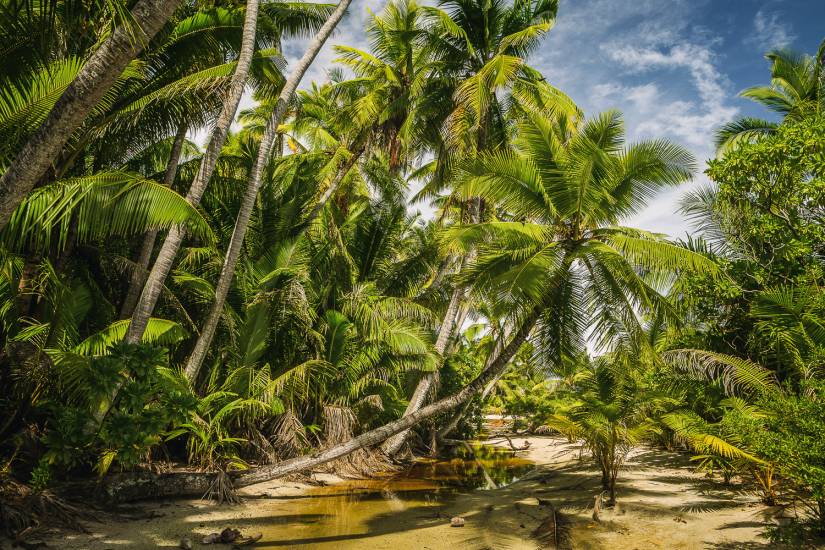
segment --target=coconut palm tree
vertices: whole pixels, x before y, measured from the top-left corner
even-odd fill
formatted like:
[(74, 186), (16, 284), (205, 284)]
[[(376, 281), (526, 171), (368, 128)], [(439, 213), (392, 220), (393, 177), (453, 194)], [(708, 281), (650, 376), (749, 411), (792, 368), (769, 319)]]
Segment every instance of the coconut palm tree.
[(54, 160), (73, 132), (91, 112), (109, 91), (130, 63), (168, 20), (180, 4), (180, 0), (139, 0), (131, 12), (98, 47), (64, 91), (42, 124), (30, 137), (0, 178), (0, 228), (5, 226), (11, 214)]
[[(232, 90), (224, 104), (224, 108), (213, 131), (209, 144), (201, 162), (201, 167), (190, 188), (187, 198), (194, 204), (199, 203), (214, 170), (218, 155), (225, 141), (230, 124), (234, 119), (245, 83), (254, 45), (256, 26), (253, 11), (257, 17), (257, 2), (253, 2), (253, 6), (247, 5), (247, 23), (244, 27), (244, 46), (242, 50), (243, 66), (240, 62), (233, 78)], [(152, 270), (147, 278), (141, 297), (133, 314), (127, 339), (130, 343), (140, 341), (145, 324), (151, 315), (184, 236), (183, 232), (173, 230), (168, 235), (159, 253)], [(286, 107), (286, 103), (294, 92), (303, 75), (327, 38), (343, 15), (346, 6), (341, 10), (335, 10), (319, 29), (317, 34), (285, 83), (280, 93), (277, 108), (272, 120), (279, 124), (270, 123), (261, 142), (261, 152), (266, 155), (259, 155), (259, 161), (253, 169), (254, 177), (259, 181), (264, 165), (267, 161), (276, 129), (282, 120)]]
[[(769, 51), (765, 56), (771, 63), (771, 86), (757, 86), (746, 89), (740, 95), (764, 106), (781, 117), (783, 121), (795, 121), (825, 110), (825, 51), (824, 39), (816, 55), (812, 56), (785, 49)], [(756, 118), (746, 117), (724, 125), (717, 131), (716, 138), (717, 151), (721, 153), (741, 140), (751, 140), (759, 136), (773, 133), (780, 123)]]
[[(428, 170), (433, 174), (418, 197), (433, 196), (448, 182), (455, 160), (505, 145), (507, 141), (505, 92), (521, 80), (534, 81), (537, 75), (526, 63), (526, 58), (538, 45), (543, 36), (553, 25), (559, 4), (554, 0), (519, 2), (509, 6), (501, 2), (482, 2), (458, 0), (441, 3), (439, 9), (428, 9), (428, 16), (432, 22), (425, 49), (432, 58), (434, 77), (422, 95), (428, 104), (420, 109), (424, 120), (431, 119), (440, 130), (434, 135), (430, 132), (422, 132), (421, 139), (428, 141), (438, 153)], [(465, 288), (455, 287), (452, 292), (436, 340), (436, 350), (442, 357), (460, 318), (466, 314)], [(434, 387), (437, 373), (426, 373), (420, 380), (411, 398), (405, 414), (410, 414), (421, 407)], [(484, 215), (483, 201), (467, 199), (466, 210), (479, 222)], [(391, 455), (398, 452), (407, 433), (401, 433), (384, 444), (384, 451)], [(472, 261), (475, 252), (468, 250), (458, 265)], [(435, 100), (432, 96), (451, 97), (451, 103)]]
[[(187, 194), (187, 200), (192, 204), (197, 206), (210, 180), (231, 124), (234, 119), (246, 84), (254, 50), (257, 28), (258, 0), (252, 0), (246, 7), (242, 44), (236, 68), (220, 114), (212, 131), (197, 174)], [(169, 232), (159, 253), (152, 270), (148, 276), (140, 297), (132, 315), (129, 332), (126, 339), (130, 343), (140, 342), (147, 323), (153, 311), (163, 283), (184, 237), (184, 232), (177, 228)]]
[(602, 488), (608, 494), (607, 505), (612, 506), (616, 499), (615, 486), (619, 471), (629, 451), (659, 429), (655, 418), (665, 400), (653, 390), (643, 379), (643, 370), (635, 359), (626, 355), (613, 353), (599, 358), (582, 366), (573, 391), (574, 401), (567, 410), (553, 414), (545, 420), (546, 425), (557, 430), (574, 440), (582, 440), (591, 453), (600, 468)]

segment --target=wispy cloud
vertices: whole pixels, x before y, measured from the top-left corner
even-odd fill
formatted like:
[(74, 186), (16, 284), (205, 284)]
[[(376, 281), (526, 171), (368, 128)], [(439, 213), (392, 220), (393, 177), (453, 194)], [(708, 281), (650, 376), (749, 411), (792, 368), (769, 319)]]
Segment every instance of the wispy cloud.
[(731, 95), (729, 80), (716, 68), (714, 53), (705, 46), (689, 43), (680, 43), (667, 49), (641, 48), (633, 47), (609, 48), (608, 56), (632, 74), (648, 74), (655, 71), (660, 79), (663, 71), (667, 71), (669, 76), (677, 78), (688, 76), (690, 85), (696, 90), (696, 94), (685, 94), (683, 89), (680, 96), (698, 96), (698, 100), (680, 97), (668, 99), (661, 94), (654, 83), (620, 89), (640, 116), (634, 132), (641, 136), (671, 136), (697, 149), (704, 150), (710, 145), (713, 129), (737, 116), (738, 109), (728, 103)]
[(758, 47), (762, 50), (768, 50), (772, 48), (787, 46), (794, 41), (796, 37), (793, 32), (791, 25), (783, 20), (780, 13), (770, 11), (763, 7), (755, 14), (753, 22), (753, 32), (744, 40), (748, 44), (753, 45)]
[[(327, 80), (327, 72), (334, 67), (333, 61), (338, 57), (334, 50), (334, 45), (343, 44), (365, 48), (367, 44), (365, 29), (373, 13), (379, 13), (386, 4), (386, 0), (354, 0), (350, 6), (344, 18), (338, 25), (334, 33), (325, 44), (302, 80), (300, 88), (308, 88), (313, 81), (320, 82)], [(310, 38), (299, 40), (291, 40), (284, 44), (284, 51), (290, 68), (302, 56), (308, 44)]]

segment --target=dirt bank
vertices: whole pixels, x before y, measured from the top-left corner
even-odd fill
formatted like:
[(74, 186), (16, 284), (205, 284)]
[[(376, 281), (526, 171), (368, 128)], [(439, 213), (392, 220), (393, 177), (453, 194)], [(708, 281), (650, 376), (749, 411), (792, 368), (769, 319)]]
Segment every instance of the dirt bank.
[[(518, 481), (504, 488), (443, 496), (426, 494), (427, 486), (382, 489), (382, 480), (345, 481), (325, 475), (326, 487), (280, 481), (244, 488), (245, 504), (236, 507), (218, 506), (195, 500), (142, 504), (128, 509), (137, 519), (88, 523), (89, 534), (56, 533), (45, 541), (53, 548), (125, 549), (177, 547), (182, 537), (191, 537), (195, 548), (219, 548), (199, 545), (200, 537), (228, 526), (239, 528), (246, 534), (264, 534), (255, 548), (344, 549), (366, 548), (407, 549), (507, 548), (520, 549), (551, 548), (553, 537), (539, 542), (532, 533), (552, 516), (549, 506), (539, 504), (538, 498), (552, 503), (566, 523), (567, 548), (582, 549), (757, 549), (770, 547), (759, 535), (765, 510), (752, 495), (716, 484), (693, 472), (684, 456), (643, 448), (632, 454), (618, 484), (618, 508), (602, 512), (599, 524), (591, 519), (593, 497), (600, 492), (598, 476), (588, 461), (579, 461), (579, 447), (551, 437), (514, 438), (516, 447), (529, 440), (530, 448), (521, 454), (536, 463), (536, 469)], [(392, 491), (421, 490), (422, 496), (400, 498)], [(450, 517), (461, 516), (466, 521), (464, 528), (449, 527)]]

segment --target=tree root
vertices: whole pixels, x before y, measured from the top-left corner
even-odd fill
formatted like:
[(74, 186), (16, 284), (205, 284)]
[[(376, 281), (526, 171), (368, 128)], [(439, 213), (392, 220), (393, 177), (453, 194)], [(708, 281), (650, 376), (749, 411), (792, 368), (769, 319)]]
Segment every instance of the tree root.
[(227, 503), (228, 504), (240, 504), (241, 500), (236, 491), (229, 475), (221, 469), (216, 475), (209, 488), (203, 496), (203, 499), (214, 501), (219, 504)]

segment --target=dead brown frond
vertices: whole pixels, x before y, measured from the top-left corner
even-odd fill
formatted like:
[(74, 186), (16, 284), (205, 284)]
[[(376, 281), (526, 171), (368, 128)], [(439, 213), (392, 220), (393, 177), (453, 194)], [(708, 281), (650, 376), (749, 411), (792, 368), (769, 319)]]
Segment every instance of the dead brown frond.
[(88, 511), (69, 503), (48, 490), (34, 491), (28, 486), (10, 479), (0, 477), (0, 530), (8, 536), (16, 540), (20, 540), (32, 534), (42, 525), (59, 526), (77, 531), (86, 532), (80, 521), (94, 519)]
[[(378, 472), (385, 472), (393, 469), (384, 454), (378, 450), (370, 449), (360, 449), (348, 455), (326, 465), (324, 471), (341, 475), (359, 477), (368, 477)], [(350, 407), (328, 405), (323, 408), (324, 430), (324, 438), (322, 449), (328, 448), (352, 439), (357, 429), (357, 418)]]
[(270, 434), (269, 440), (280, 458), (284, 459), (299, 456), (308, 445), (306, 430), (300, 419), (292, 409), (287, 409), (284, 413), (277, 417), (270, 425), (268, 430)]

